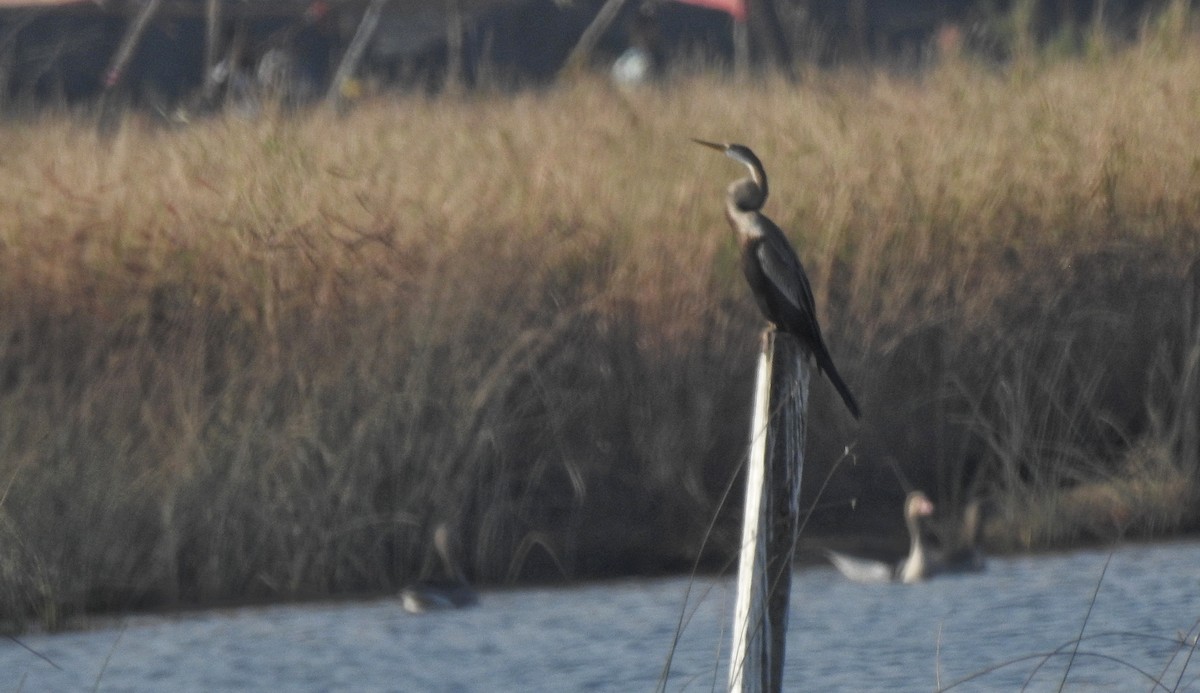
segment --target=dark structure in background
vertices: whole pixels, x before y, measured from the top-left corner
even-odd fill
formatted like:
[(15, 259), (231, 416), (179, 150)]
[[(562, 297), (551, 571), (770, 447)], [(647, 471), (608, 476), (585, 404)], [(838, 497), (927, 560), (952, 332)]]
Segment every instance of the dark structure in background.
[[(0, 97), (6, 105), (72, 104), (96, 98), (110, 90), (147, 107), (166, 108), (199, 96), (207, 78), (216, 78), (222, 92), (243, 90), (252, 82), (291, 89), (307, 84), (312, 90), (328, 79), (328, 64), (340, 41), (332, 16), (317, 3), (262, 0), (210, 3), (205, 0), (146, 1), (130, 0), (99, 3), (89, 0), (0, 0)], [(210, 39), (209, 5), (221, 7)]]
[[(299, 104), (351, 88), (330, 83), (339, 72), (361, 76), (381, 87), (439, 89), (448, 82), (506, 88), (553, 81), (599, 13), (612, 13), (585, 53), (589, 64), (610, 64), (626, 49), (653, 36), (656, 73), (675, 55), (705, 55), (707, 63), (733, 64), (737, 31), (744, 28), (749, 62), (787, 68), (795, 59), (819, 62), (871, 61), (919, 66), (923, 53), (942, 29), (952, 27), (988, 56), (1004, 60), (1000, 25), (1018, 0), (104, 0), (0, 0), (0, 106), (73, 104), (113, 93), (115, 99), (165, 111), (181, 106), (249, 100), (264, 95)], [(1034, 34), (1043, 39), (1092, 22), (1098, 11), (1118, 33), (1133, 31), (1145, 13), (1166, 0), (1035, 0), (1031, 22)], [(341, 66), (372, 7), (379, 15), (352, 64)], [(730, 7), (737, 7), (745, 22), (735, 22)]]

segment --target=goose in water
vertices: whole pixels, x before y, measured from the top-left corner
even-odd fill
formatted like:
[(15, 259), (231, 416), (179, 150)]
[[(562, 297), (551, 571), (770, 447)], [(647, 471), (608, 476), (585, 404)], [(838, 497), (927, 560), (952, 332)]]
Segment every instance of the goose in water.
[(922, 491), (914, 491), (907, 495), (904, 507), (904, 516), (910, 539), (910, 547), (908, 555), (897, 563), (893, 563), (852, 556), (832, 551), (825, 552), (833, 565), (846, 577), (857, 582), (870, 583), (897, 582), (915, 584), (931, 575), (931, 567), (921, 534), (921, 518), (929, 516), (933, 513), (933, 505)]
[(980, 499), (971, 499), (964, 509), (959, 536), (956, 542), (945, 550), (935, 555), (933, 563), (937, 574), (978, 572), (985, 569), (986, 562), (979, 546), (979, 541), (982, 525), (982, 511)]
[(445, 524), (440, 524), (434, 532), (434, 546), (442, 562), (445, 580), (424, 580), (404, 588), (400, 594), (403, 608), (410, 613), (420, 613), (437, 610), (464, 608), (478, 603), (478, 595), (470, 586), (458, 565), (453, 561), (449, 547), (449, 530)]

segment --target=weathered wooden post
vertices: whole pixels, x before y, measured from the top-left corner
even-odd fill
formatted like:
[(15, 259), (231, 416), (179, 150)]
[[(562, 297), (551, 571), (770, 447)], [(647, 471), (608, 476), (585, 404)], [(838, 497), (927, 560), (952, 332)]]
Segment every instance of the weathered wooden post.
[(793, 336), (770, 328), (764, 332), (756, 382), (741, 549), (733, 627), (729, 683), (729, 691), (781, 691), (785, 656), (787, 621), (794, 550), (797, 536), (810, 375), (807, 349)]
[(1184, 281), (1183, 332), (1183, 342), (1180, 392), (1175, 425), (1179, 459), (1186, 465), (1190, 465), (1194, 474), (1200, 474), (1200, 259), (1195, 259), (1191, 265)]

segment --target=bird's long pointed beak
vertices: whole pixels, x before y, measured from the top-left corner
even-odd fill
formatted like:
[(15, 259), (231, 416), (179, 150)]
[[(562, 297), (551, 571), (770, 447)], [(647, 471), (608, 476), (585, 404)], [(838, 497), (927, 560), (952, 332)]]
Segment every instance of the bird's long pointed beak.
[(723, 152), (727, 150), (727, 145), (701, 140), (702, 139), (691, 138), (692, 141), (698, 144)]

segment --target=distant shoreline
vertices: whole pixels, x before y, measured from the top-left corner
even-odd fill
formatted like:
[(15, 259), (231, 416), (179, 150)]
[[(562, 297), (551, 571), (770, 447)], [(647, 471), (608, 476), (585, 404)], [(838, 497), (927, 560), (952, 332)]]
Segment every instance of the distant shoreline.
[(985, 541), (1002, 552), (1195, 531), (1200, 487), (1192, 429), (1196, 314), (1183, 309), (1200, 284), (1200, 167), (1193, 143), (1200, 142), (1200, 48), (1148, 38), (1130, 48), (1004, 67), (953, 61), (918, 77), (816, 70), (798, 83), (768, 76), (744, 82), (702, 75), (631, 93), (587, 77), (557, 89), (505, 95), (367, 100), (345, 117), (323, 111), (216, 117), (168, 130), (132, 114), (110, 135), (67, 115), (0, 124), (0, 404), (0, 609), (19, 627), (57, 628), (79, 614), (389, 593), (438, 569), (428, 537), (439, 522), (453, 525), (465, 572), (479, 585), (685, 571), (696, 562), (715, 570), (736, 552), (753, 359), (762, 325), (741, 276), (722, 210), (721, 191), (741, 171), (687, 143), (689, 135), (751, 142), (773, 174), (768, 210), (795, 243), (810, 279), (830, 350), (865, 411), (856, 425), (820, 379), (813, 379), (804, 501), (839, 502), (815, 512), (805, 537), (844, 535), (869, 511), (886, 527), (907, 487), (921, 487), (947, 515), (976, 495), (994, 505)]

